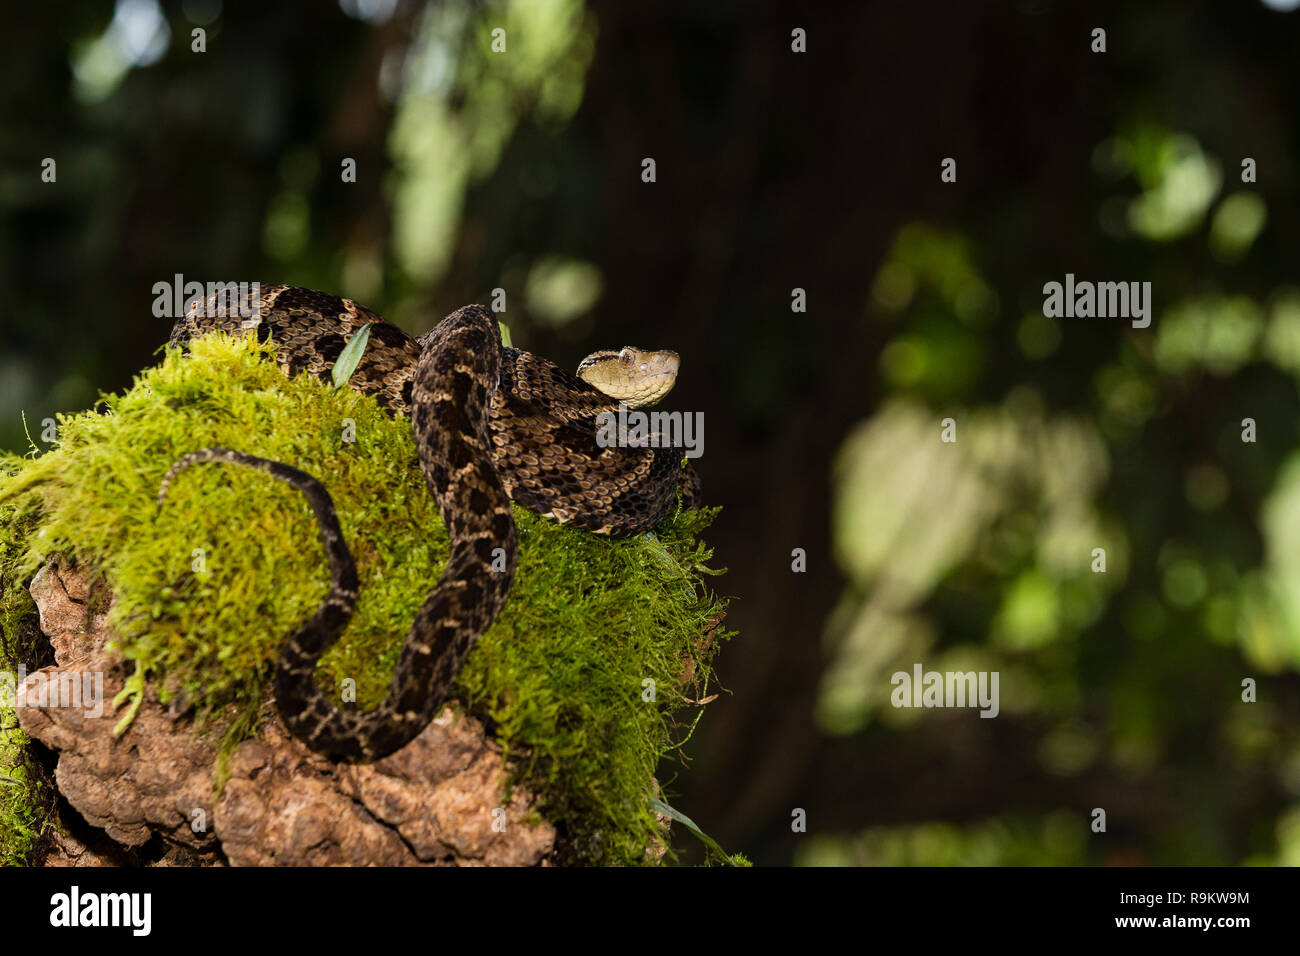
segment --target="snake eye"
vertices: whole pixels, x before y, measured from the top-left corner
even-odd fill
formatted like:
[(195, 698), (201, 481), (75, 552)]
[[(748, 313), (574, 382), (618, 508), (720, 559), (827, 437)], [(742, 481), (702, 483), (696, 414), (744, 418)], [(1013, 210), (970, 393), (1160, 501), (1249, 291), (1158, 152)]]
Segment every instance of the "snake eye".
[(625, 348), (620, 352), (619, 359), (625, 364), (631, 364), (635, 357), (632, 349), (630, 348)]

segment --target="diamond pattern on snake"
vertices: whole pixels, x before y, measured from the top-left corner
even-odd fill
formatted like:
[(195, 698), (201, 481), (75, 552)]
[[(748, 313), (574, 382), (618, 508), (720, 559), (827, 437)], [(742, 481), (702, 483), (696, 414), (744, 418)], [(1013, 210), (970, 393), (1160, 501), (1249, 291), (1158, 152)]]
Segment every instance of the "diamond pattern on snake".
[(450, 535), (450, 557), (411, 625), (384, 702), (368, 711), (339, 707), (322, 692), (315, 681), (316, 663), (346, 628), (360, 589), (356, 569), (326, 487), (314, 477), (287, 464), (223, 448), (203, 448), (178, 459), (161, 482), (159, 507), (180, 470), (201, 462), (225, 462), (258, 469), (297, 488), (312, 506), (330, 568), (330, 590), (322, 605), (282, 645), (275, 672), (275, 704), (290, 731), (312, 749), (340, 762), (370, 762), (392, 753), (417, 736), (437, 714), (468, 652), (505, 605), (515, 573), (517, 544), (511, 500), (556, 521), (598, 534), (621, 537), (642, 534), (663, 520), (679, 502), (692, 508), (698, 495), (698, 480), (679, 449), (655, 447), (601, 447), (597, 440), (597, 415), (655, 404), (673, 387), (680, 364), (676, 353), (629, 348), (592, 353), (573, 374), (532, 353), (502, 345), (495, 315), (479, 304), (460, 308), (417, 339), (351, 300), (298, 287), (252, 285), (243, 292), (244, 301), (196, 301), (173, 329), (169, 344), (183, 347), (191, 338), (218, 330), (275, 342), (275, 358), (286, 375), (311, 374), (327, 382), (344, 346), (369, 322), (369, 341), (348, 384), (411, 422), (420, 466)]

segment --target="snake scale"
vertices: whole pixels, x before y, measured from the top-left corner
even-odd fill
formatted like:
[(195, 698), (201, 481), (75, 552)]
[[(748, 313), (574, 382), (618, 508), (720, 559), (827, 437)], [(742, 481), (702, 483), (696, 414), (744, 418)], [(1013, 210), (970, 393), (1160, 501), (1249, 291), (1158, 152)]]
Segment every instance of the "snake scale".
[(589, 355), (575, 375), (534, 354), (502, 345), (495, 315), (482, 306), (469, 305), (454, 312), (417, 340), (351, 300), (290, 285), (251, 286), (241, 301), (196, 300), (173, 328), (169, 344), (182, 347), (193, 337), (216, 330), (273, 340), (276, 360), (286, 375), (312, 374), (327, 382), (344, 345), (369, 322), (370, 339), (349, 384), (412, 422), (419, 464), (448, 530), (451, 548), (447, 566), (414, 618), (384, 701), (371, 711), (337, 705), (320, 690), (314, 677), (318, 660), (345, 630), (360, 589), (357, 571), (326, 487), (313, 476), (286, 464), (222, 448), (199, 449), (176, 461), (163, 479), (158, 498), (160, 508), (170, 484), (181, 469), (208, 460), (256, 468), (298, 489), (312, 506), (330, 568), (330, 591), (316, 612), (283, 642), (276, 667), (275, 703), (288, 729), (310, 748), (335, 760), (366, 763), (390, 754), (417, 736), (438, 712), (468, 652), (504, 606), (514, 577), (517, 546), (511, 499), (553, 520), (615, 538), (645, 532), (667, 516), (679, 499), (690, 506), (699, 484), (677, 448), (599, 446), (596, 419), (599, 413), (657, 402), (674, 384), (679, 360), (675, 353), (628, 348)]

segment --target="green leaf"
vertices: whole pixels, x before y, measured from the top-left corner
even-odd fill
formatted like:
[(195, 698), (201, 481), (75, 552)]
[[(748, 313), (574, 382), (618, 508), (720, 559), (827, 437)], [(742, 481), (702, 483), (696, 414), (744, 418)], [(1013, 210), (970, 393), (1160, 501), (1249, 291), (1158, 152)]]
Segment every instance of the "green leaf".
[(498, 320), (498, 324), (501, 334), (501, 339), (503, 347), (512, 347), (512, 342), (510, 332), (508, 326), (504, 323)]
[(698, 837), (705, 846), (713, 851), (731, 866), (738, 863), (720, 845), (706, 834), (687, 816), (656, 797), (650, 797), (650, 806), (654, 811), (666, 815), (685, 826)]
[(365, 350), (369, 338), (371, 323), (367, 322), (349, 341), (340, 353), (332, 369), (332, 380), (336, 388), (341, 388), (346, 385), (355, 371)]

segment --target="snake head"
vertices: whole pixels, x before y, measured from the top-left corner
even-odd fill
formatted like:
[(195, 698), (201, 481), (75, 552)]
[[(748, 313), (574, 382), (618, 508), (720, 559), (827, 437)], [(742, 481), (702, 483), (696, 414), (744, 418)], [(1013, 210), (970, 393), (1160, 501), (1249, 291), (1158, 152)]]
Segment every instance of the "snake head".
[(654, 351), (628, 346), (620, 350), (604, 350), (593, 353), (582, 360), (577, 371), (577, 376), (605, 394), (633, 408), (648, 406), (658, 402), (674, 387), (681, 360), (676, 352), (665, 350)]

